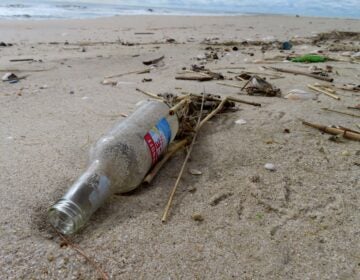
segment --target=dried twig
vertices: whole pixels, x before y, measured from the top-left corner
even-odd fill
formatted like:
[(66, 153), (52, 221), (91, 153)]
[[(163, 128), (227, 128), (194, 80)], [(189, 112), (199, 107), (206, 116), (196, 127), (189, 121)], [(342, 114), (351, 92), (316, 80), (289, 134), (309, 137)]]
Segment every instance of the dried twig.
[(164, 99), (154, 94), (147, 91), (142, 90), (138, 88), (136, 88), (136, 91), (138, 91), (152, 98), (160, 100), (162, 100)]
[(194, 145), (198, 132), (200, 128), (202, 112), (203, 112), (204, 101), (205, 99), (203, 94), (200, 112), (197, 123), (196, 130), (190, 145), (185, 159), (172, 191), (169, 198), (167, 205), (166, 205), (164, 213), (162, 217), (162, 221), (163, 223), (167, 221), (168, 213), (172, 204), (173, 198), (177, 189), (177, 187), (179, 183), (186, 166), (187, 162), (188, 161)]
[(336, 110), (328, 108), (321, 108), (321, 109), (326, 111), (333, 112), (345, 115), (356, 117), (360, 118), (360, 115), (350, 113)]
[(179, 75), (175, 77), (175, 79), (180, 80), (189, 80), (204, 81), (208, 81), (213, 79), (213, 77), (208, 75), (204, 75), (204, 73), (199, 74), (195, 75)]
[(244, 86), (240, 86), (235, 84), (231, 84), (219, 82), (217, 82), (217, 84), (230, 87), (238, 88), (242, 89), (243, 87)]
[(146, 65), (150, 65), (159, 63), (159, 62), (165, 58), (165, 56), (161, 56), (161, 57), (154, 59), (146, 61), (143, 61), (143, 64)]
[(102, 280), (108, 280), (109, 278), (108, 274), (104, 271), (103, 272), (102, 268), (96, 263), (97, 262), (88, 256), (86, 254), (81, 247), (75, 244), (68, 239), (60, 233), (57, 229), (53, 227), (53, 228), (66, 245), (68, 245), (72, 248), (87, 260), (96, 270), (99, 274)]
[(107, 76), (104, 78), (112, 78), (119, 77), (132, 74), (142, 74), (149, 73), (151, 69), (147, 68), (146, 69), (134, 71), (127, 72), (119, 74), (111, 75), (112, 76)]

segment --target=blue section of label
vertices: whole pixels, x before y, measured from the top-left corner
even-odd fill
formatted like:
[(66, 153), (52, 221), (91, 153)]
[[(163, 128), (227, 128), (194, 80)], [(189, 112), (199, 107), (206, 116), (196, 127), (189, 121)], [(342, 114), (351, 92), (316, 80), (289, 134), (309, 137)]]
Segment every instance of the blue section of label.
[(159, 131), (163, 133), (167, 141), (167, 144), (169, 144), (171, 140), (171, 128), (166, 118), (162, 118), (157, 124), (156, 126)]

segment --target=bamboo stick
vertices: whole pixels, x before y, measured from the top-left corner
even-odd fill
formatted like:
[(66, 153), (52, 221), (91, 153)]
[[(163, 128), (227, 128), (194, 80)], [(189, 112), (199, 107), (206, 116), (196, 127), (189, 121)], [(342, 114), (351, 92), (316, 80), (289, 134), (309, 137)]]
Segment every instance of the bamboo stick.
[(311, 122), (302, 121), (303, 124), (317, 129), (326, 133), (334, 135), (342, 135), (343, 137), (351, 140), (360, 141), (360, 135), (356, 133), (351, 132), (337, 128), (330, 127), (318, 124), (310, 123)]
[(121, 77), (126, 75), (135, 74), (142, 74), (149, 73), (151, 69), (147, 68), (146, 69), (134, 71), (127, 72), (113, 75), (104, 77), (106, 78), (110, 78)]
[(311, 89), (318, 92), (322, 93), (331, 97), (337, 100), (340, 100), (340, 97), (324, 90), (316, 87), (317, 86), (315, 86), (308, 84), (307, 86)]

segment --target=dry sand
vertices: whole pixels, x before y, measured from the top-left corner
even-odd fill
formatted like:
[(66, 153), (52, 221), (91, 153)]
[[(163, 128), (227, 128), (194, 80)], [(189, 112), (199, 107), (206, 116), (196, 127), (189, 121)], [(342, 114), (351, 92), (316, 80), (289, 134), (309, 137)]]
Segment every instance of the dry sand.
[[(359, 142), (347, 141), (340, 143), (329, 141), (329, 136), (301, 124), (300, 118), (324, 124), (337, 124), (353, 128), (360, 122), (358, 118), (322, 111), (321, 107), (340, 109), (360, 103), (359, 95), (342, 91), (340, 102), (320, 94), (318, 100), (292, 101), (281, 98), (246, 96), (241, 98), (264, 104), (261, 108), (241, 105), (239, 111), (216, 117), (204, 127), (195, 146), (189, 167), (201, 170), (202, 176), (185, 175), (179, 187), (169, 221), (166, 225), (161, 225), (161, 215), (184, 157), (182, 152), (169, 162), (152, 184), (126, 196), (115, 196), (95, 214), (85, 228), (71, 239), (100, 264), (104, 271), (113, 279), (360, 279), (360, 192)], [(131, 113), (137, 102), (146, 97), (135, 91), (136, 86), (157, 93), (178, 92), (177, 87), (190, 91), (237, 95), (239, 89), (226, 87), (211, 82), (180, 81), (174, 79), (176, 72), (197, 62), (196, 57), (204, 53), (205, 46), (199, 43), (206, 37), (218, 37), (222, 40), (267, 39), (287, 39), (294, 36), (310, 36), (318, 32), (333, 30), (360, 30), (360, 20), (267, 16), (214, 17), (123, 16), (106, 19), (53, 21), (0, 21), (0, 41), (16, 44), (11, 47), (0, 48), (0, 70), (11, 68), (27, 70), (16, 74), (30, 76), (16, 84), (0, 83), (0, 210), (0, 279), (95, 279), (99, 276), (93, 267), (68, 246), (59, 247), (61, 241), (45, 222), (46, 209), (61, 196), (85, 168), (89, 147), (124, 113)], [(206, 67), (242, 66), (251, 71), (262, 71), (251, 60), (263, 58), (259, 46), (228, 53), (217, 61), (209, 62)], [(100, 85), (105, 76), (144, 68), (141, 61), (165, 54), (165, 65), (145, 75), (130, 75), (117, 78), (120, 83), (116, 87)], [(334, 75), (336, 82), (359, 82), (360, 64), (330, 62), (339, 75)], [(286, 79), (270, 80), (285, 93), (294, 88), (306, 89), (306, 84), (317, 82), (312, 78), (284, 74)], [(87, 41), (124, 41), (141, 43), (161, 41), (171, 37), (184, 44), (137, 45), (103, 44), (85, 46), (86, 53), (76, 43)], [(305, 53), (321, 48), (311, 45), (294, 47), (297, 53)], [(33, 58), (42, 62), (8, 62), (15, 58)], [(214, 206), (210, 203), (212, 199), (223, 194), (231, 194)], [(264, 170), (264, 163), (275, 163), (276, 173)], [(190, 216), (199, 212), (205, 220), (197, 223)], [(242, 125), (234, 124), (240, 117), (248, 122)], [(153, 32), (153, 35), (134, 35), (134, 32)], [(145, 77), (153, 78), (151, 83), (140, 82)], [(264, 56), (279, 54), (277, 49)], [(244, 52), (255, 52), (253, 58)], [(291, 133), (282, 133), (286, 127)], [(280, 62), (278, 66), (290, 66)]]

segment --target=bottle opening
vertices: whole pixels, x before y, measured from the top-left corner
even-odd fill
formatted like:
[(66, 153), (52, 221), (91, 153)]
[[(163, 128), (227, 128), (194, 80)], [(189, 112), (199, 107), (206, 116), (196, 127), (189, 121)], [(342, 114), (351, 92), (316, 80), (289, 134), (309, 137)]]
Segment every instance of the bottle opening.
[(49, 221), (57, 230), (63, 234), (67, 235), (73, 233), (79, 229), (83, 223), (83, 217), (81, 209), (69, 200), (61, 199), (50, 208), (48, 213)]

